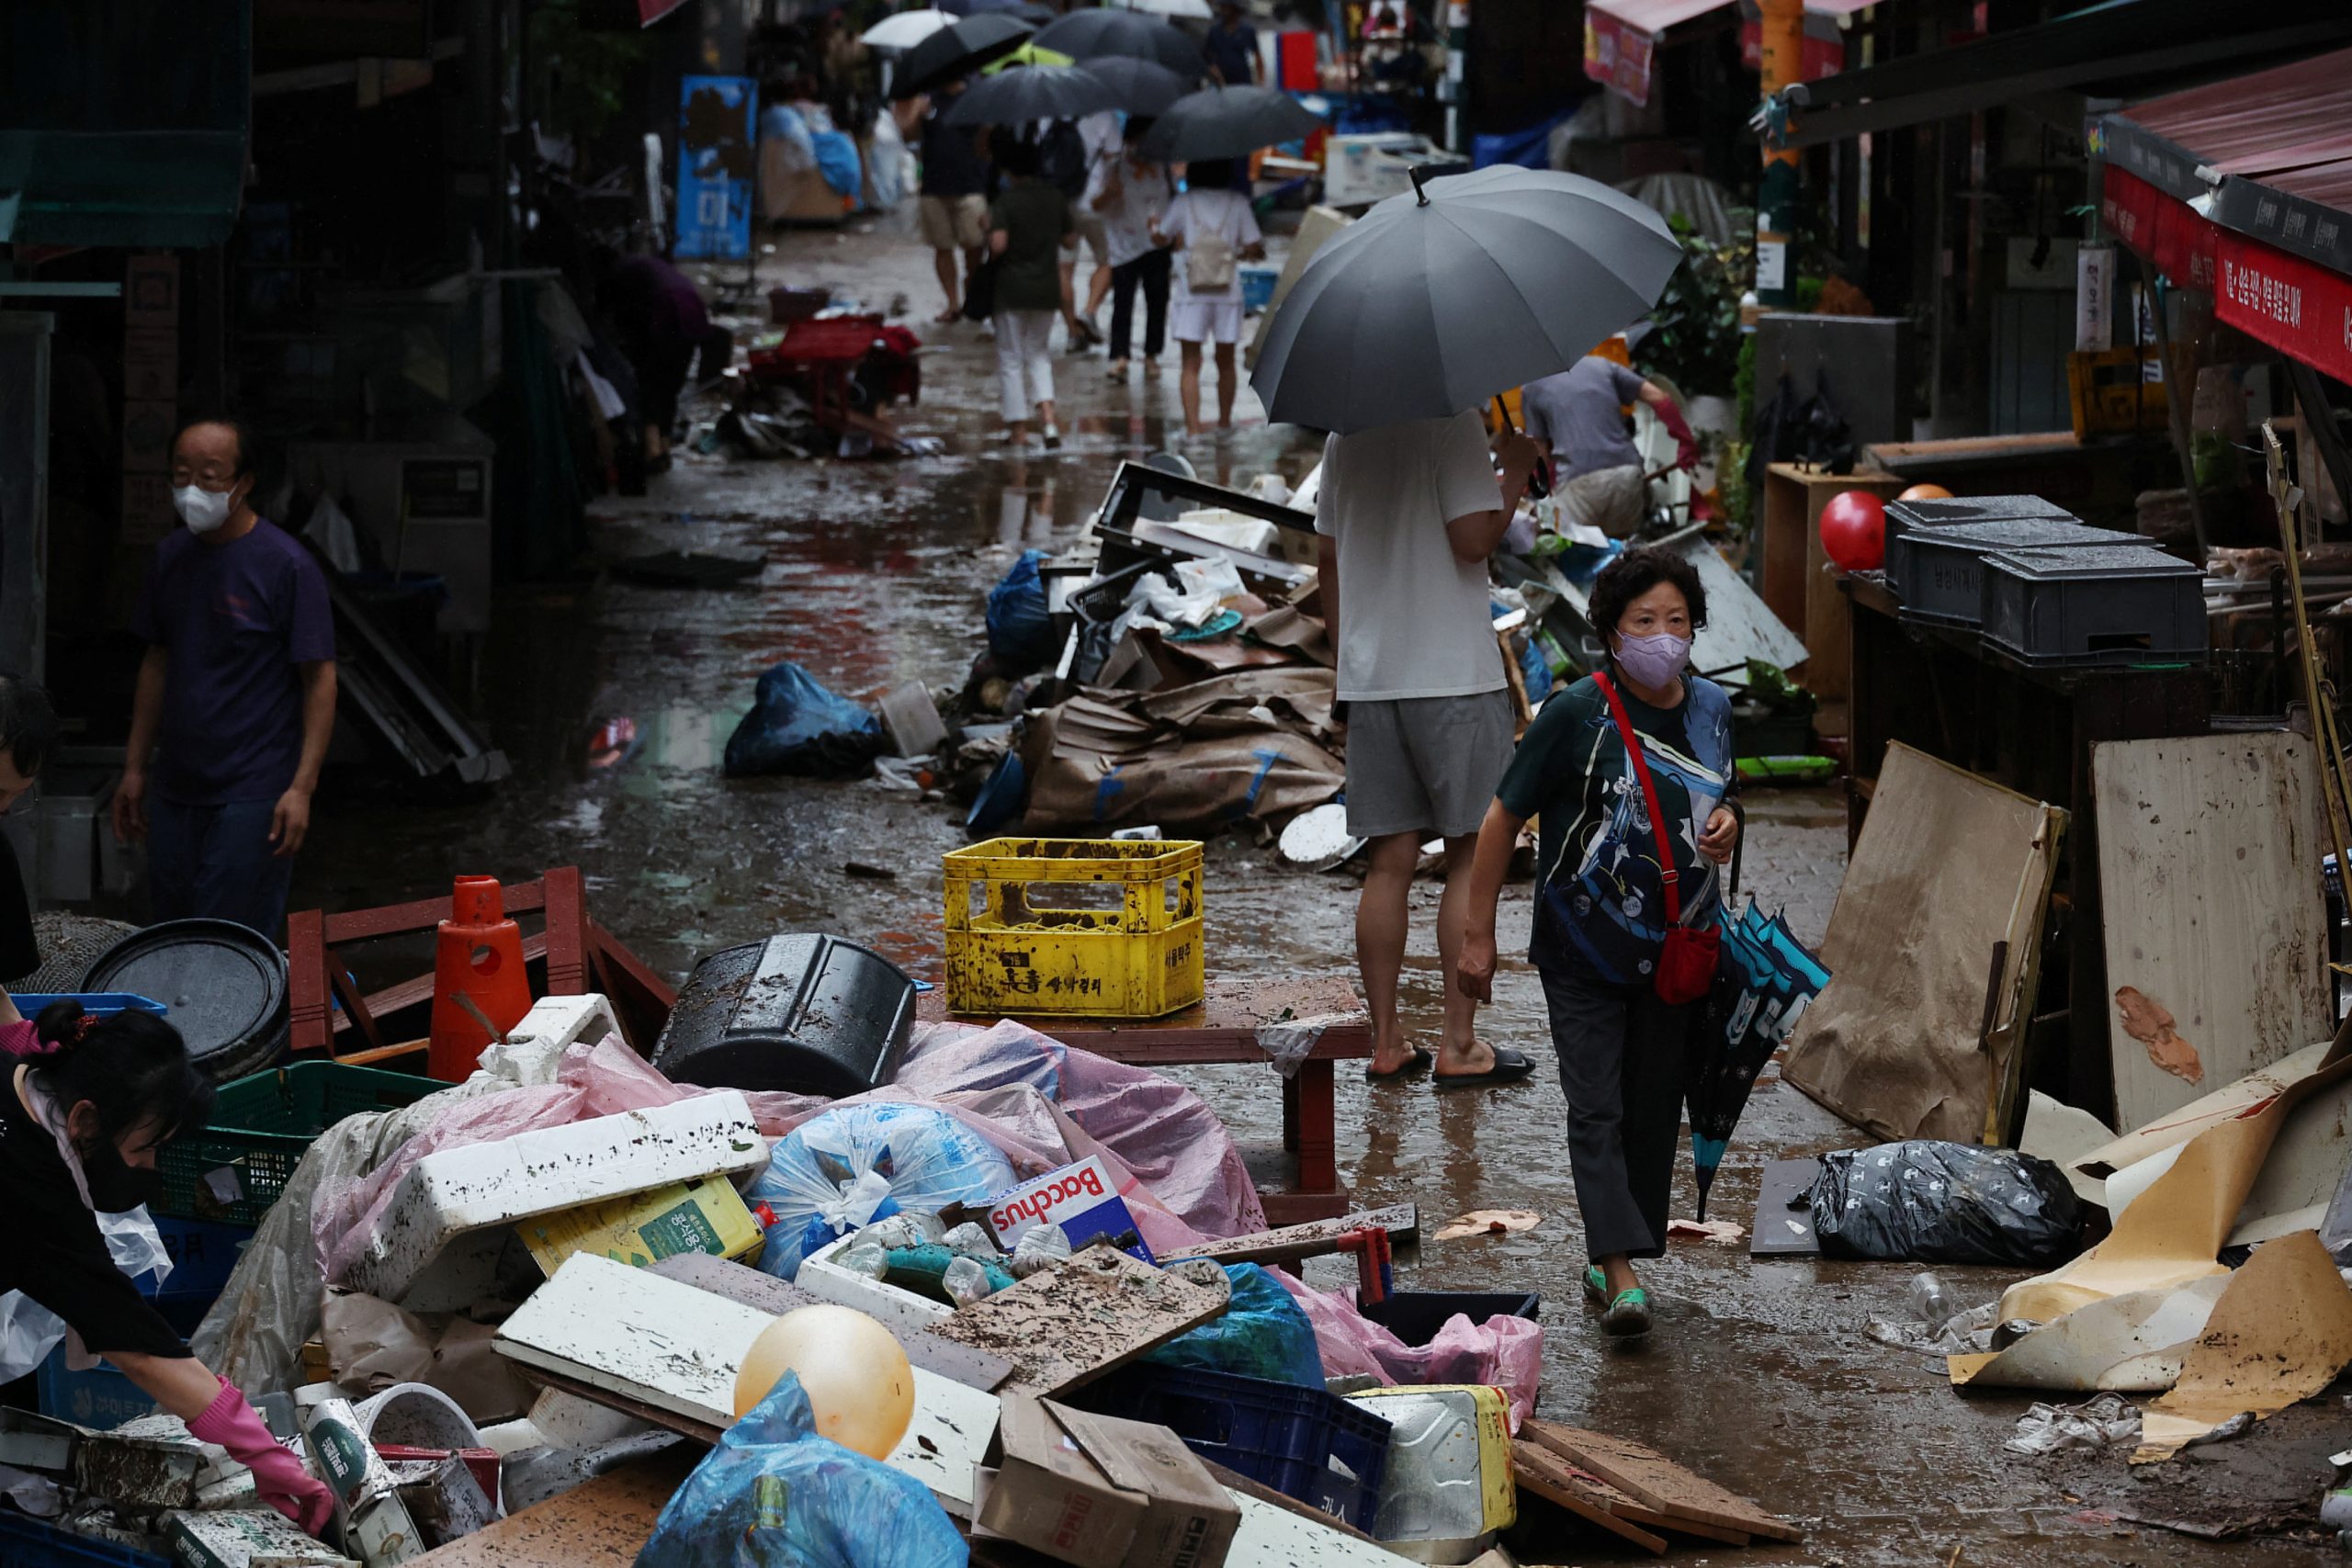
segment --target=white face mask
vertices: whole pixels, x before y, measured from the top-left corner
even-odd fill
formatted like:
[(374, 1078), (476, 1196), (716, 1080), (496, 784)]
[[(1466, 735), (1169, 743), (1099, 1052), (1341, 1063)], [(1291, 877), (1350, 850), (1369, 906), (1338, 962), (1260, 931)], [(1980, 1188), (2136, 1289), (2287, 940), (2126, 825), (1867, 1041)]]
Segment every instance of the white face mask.
[(173, 491), (174, 502), (178, 514), (192, 532), (200, 536), (215, 531), (226, 522), (232, 509), (230, 493), (210, 491), (193, 483)]

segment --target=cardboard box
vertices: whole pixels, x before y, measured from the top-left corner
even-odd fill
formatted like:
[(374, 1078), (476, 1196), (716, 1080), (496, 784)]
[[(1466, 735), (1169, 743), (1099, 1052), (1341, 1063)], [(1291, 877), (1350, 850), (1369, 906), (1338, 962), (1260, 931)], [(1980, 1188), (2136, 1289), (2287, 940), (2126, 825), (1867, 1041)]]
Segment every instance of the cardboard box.
[(358, 1568), (351, 1560), (313, 1539), (270, 1507), (240, 1510), (167, 1514), (162, 1530), (175, 1562), (186, 1568), (252, 1568), (259, 1562), (310, 1568)]
[(993, 1467), (978, 1468), (975, 1534), (1004, 1538), (1080, 1568), (1220, 1568), (1239, 1526), (1239, 1508), (1232, 1497), (1174, 1433), (1163, 1427), (1088, 1414), (1023, 1395), (1008, 1395), (1002, 1402)]
[(1001, 1245), (1010, 1252), (1023, 1233), (1045, 1222), (1059, 1224), (1067, 1235), (1074, 1253), (1101, 1239), (1147, 1263), (1157, 1262), (1141, 1239), (1129, 1210), (1118, 1194), (1117, 1184), (1098, 1156), (1091, 1156), (1007, 1190), (990, 1200), (987, 1223)]
[(726, 1178), (710, 1176), (521, 1222), (514, 1228), (546, 1274), (551, 1276), (572, 1253), (585, 1251), (639, 1268), (667, 1257), (691, 1252), (747, 1260), (760, 1250), (764, 1234), (734, 1188)]

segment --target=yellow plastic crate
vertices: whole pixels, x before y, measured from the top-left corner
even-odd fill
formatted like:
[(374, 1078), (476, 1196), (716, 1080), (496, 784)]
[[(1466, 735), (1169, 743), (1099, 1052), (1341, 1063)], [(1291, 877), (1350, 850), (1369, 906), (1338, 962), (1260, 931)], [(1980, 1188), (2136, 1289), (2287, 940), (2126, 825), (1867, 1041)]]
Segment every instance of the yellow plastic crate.
[(1202, 844), (1197, 841), (997, 839), (945, 854), (946, 993), (950, 1011), (986, 1014), (1045, 1013), (1121, 1018), (1154, 1018), (1198, 1002), (1204, 994)]

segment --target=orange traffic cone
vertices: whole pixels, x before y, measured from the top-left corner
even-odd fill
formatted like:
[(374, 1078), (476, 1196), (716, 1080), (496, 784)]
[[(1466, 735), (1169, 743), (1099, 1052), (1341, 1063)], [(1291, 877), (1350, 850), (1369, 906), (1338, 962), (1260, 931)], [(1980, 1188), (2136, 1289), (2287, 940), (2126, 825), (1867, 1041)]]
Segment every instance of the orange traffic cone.
[(521, 1021), (532, 1006), (518, 925), (503, 915), (502, 886), (495, 877), (473, 875), (455, 878), (451, 917), (438, 926), (428, 1066), (429, 1077), (444, 1082), (459, 1082), (470, 1075), (495, 1031), (502, 1033)]

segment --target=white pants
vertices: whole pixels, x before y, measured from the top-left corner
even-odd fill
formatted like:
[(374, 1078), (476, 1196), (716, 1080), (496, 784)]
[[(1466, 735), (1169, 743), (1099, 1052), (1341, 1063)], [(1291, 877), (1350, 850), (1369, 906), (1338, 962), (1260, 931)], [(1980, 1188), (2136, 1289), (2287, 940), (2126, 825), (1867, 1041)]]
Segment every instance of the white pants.
[(1050, 333), (1058, 318), (1057, 310), (999, 310), (993, 319), (1002, 417), (1009, 423), (1028, 421), (1035, 404), (1052, 400), (1055, 397), (1049, 345)]

